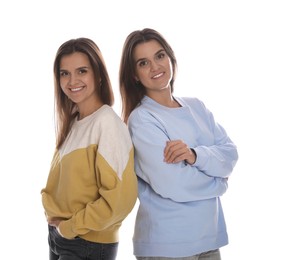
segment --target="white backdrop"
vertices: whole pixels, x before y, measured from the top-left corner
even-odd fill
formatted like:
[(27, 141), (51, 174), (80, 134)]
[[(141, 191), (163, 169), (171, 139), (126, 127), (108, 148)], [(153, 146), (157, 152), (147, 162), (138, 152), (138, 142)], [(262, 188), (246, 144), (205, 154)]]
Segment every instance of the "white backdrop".
[[(266, 0), (237, 0), (233, 1), (201, 0), (188, 1), (170, 0), (121, 0), (103, 1), (85, 0), (76, 1), (70, 0), (44, 1), (37, 0), (15, 1), (0, 2), (0, 49), (1, 125), (0, 130), (1, 152), (1, 187), (0, 191), (1, 255), (6, 254), (8, 259), (48, 259), (47, 228), (41, 203), (40, 191), (45, 185), (54, 148), (53, 101), (53, 82), (52, 67), (56, 50), (64, 41), (82, 36), (92, 38), (100, 47), (104, 55), (113, 84), (116, 98), (114, 109), (120, 114), (120, 107), (118, 85), (118, 70), (122, 46), (127, 35), (133, 30), (148, 27), (154, 28), (163, 34), (171, 44), (177, 56), (179, 68), (175, 88), (175, 95), (196, 96), (204, 101), (206, 106), (214, 113), (215, 117), (226, 129), (233, 140), (238, 145), (240, 159), (229, 181), (229, 190), (222, 198), (231, 244), (221, 249), (223, 260), (252, 259), (275, 259), (279, 252), (281, 227), (280, 222), (280, 158), (281, 130), (280, 121), (281, 31), (281, 14), (280, 1)], [(126, 260), (135, 259), (132, 254), (132, 237), (136, 208), (125, 221), (121, 229), (118, 260)]]

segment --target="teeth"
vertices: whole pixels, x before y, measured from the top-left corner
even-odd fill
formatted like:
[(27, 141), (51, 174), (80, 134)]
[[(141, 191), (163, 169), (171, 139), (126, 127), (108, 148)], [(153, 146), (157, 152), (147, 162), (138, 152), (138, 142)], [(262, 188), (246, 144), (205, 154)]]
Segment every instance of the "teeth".
[(73, 92), (74, 92), (78, 91), (82, 89), (82, 87), (78, 87), (80, 88), (75, 88), (69, 89)]
[(158, 78), (162, 76), (164, 74), (162, 73), (159, 74), (154, 76), (153, 78)]

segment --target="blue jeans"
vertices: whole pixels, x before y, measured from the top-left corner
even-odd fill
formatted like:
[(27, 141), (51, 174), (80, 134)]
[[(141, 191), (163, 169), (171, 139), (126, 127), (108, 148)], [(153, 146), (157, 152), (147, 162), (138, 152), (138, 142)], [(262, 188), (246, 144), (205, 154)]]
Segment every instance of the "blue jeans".
[(136, 257), (137, 260), (221, 260), (220, 253), (219, 249), (215, 250), (214, 250), (206, 252), (196, 255), (188, 257), (173, 258), (165, 257)]
[(78, 237), (71, 239), (66, 239), (62, 237), (57, 231), (55, 227), (49, 226), (49, 235), (48, 239), (49, 245), (49, 259), (52, 260), (115, 260), (116, 258), (118, 247), (118, 243), (108, 243), (110, 244), (102, 243), (98, 243), (87, 241)]

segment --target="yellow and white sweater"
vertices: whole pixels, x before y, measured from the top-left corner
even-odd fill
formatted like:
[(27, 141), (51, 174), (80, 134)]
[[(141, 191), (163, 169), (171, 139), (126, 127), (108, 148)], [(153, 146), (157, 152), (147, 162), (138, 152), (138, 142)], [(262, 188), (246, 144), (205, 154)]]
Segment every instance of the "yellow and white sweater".
[(134, 169), (134, 151), (127, 127), (109, 105), (104, 105), (99, 110), (79, 121), (75, 121), (69, 134), (63, 145), (60, 149), (55, 151), (49, 175), (46, 186), (41, 192), (42, 196), (42, 201), (46, 216), (51, 219), (60, 218), (64, 219), (59, 226), (61, 234), (66, 238), (70, 239), (78, 236), (86, 240), (102, 243), (109, 243), (118, 242), (118, 231), (122, 222), (134, 207), (137, 197), (137, 181)]

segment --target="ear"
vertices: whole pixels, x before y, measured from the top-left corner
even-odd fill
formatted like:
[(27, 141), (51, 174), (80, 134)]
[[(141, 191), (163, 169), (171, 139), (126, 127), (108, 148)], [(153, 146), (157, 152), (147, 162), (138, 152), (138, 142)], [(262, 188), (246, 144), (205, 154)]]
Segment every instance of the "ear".
[(135, 78), (136, 82), (139, 82), (140, 81), (138, 77), (136, 75)]

